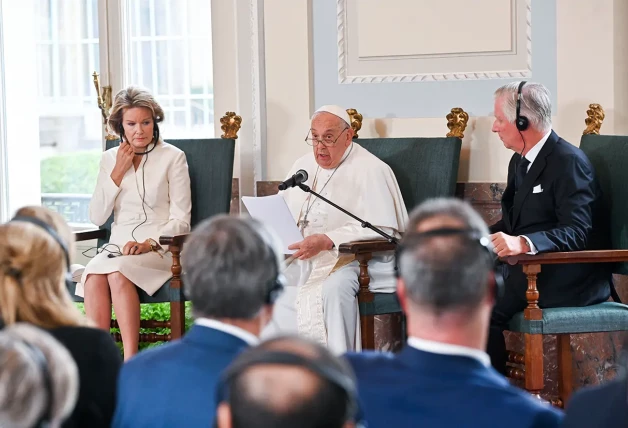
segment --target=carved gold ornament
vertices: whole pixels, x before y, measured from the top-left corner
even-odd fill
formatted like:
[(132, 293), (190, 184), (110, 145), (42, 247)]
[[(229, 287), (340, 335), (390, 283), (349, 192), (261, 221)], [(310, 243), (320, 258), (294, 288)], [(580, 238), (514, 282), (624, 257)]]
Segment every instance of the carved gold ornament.
[(600, 128), (604, 120), (605, 116), (604, 110), (600, 104), (593, 103), (589, 105), (589, 109), (587, 111), (587, 117), (585, 120), (586, 127), (584, 131), (583, 130), (583, 135), (591, 134), (595, 134), (599, 135)]
[(445, 135), (448, 137), (453, 137), (464, 138), (464, 132), (466, 128), (468, 122), (469, 116), (463, 109), (459, 107), (451, 108), (451, 112), (446, 116), (447, 122), (447, 126), (450, 131)]
[(221, 125), (222, 123), (221, 130), (224, 132), (221, 136), (221, 138), (228, 139), (237, 139), (238, 135), (237, 134), (241, 126), (242, 118), (234, 112), (226, 112), (224, 116), (220, 119)]

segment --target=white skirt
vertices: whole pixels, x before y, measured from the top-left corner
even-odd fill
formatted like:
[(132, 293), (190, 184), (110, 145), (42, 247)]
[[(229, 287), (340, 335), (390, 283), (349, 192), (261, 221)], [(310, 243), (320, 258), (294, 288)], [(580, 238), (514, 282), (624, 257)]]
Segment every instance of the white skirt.
[(160, 289), (162, 285), (172, 277), (171, 269), (172, 263), (172, 257), (170, 253), (162, 254), (163, 258), (157, 252), (150, 252), (138, 255), (117, 256), (112, 258), (108, 257), (109, 252), (103, 251), (94, 257), (87, 265), (81, 277), (81, 281), (77, 283), (75, 294), (84, 298), (84, 284), (88, 276), (92, 274), (107, 274), (119, 272), (128, 279), (151, 296)]

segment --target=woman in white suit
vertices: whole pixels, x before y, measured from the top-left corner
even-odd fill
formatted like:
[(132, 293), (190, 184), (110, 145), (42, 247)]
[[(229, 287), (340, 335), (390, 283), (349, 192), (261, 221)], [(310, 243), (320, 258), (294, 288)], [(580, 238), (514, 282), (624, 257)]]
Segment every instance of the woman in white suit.
[(121, 146), (105, 151), (102, 156), (97, 183), (90, 205), (90, 220), (97, 225), (104, 225), (113, 210), (114, 218), (109, 241), (87, 265), (75, 294), (84, 296), (86, 314), (100, 327), (108, 331), (110, 327), (112, 303), (120, 329), (124, 347), (125, 360), (136, 354), (138, 349), (140, 307), (137, 286), (152, 296), (171, 276), (171, 255), (158, 245), (159, 236), (186, 233), (190, 231), (191, 201), (190, 179), (185, 154), (179, 149), (160, 140), (158, 125), (164, 118), (163, 110), (148, 91), (134, 87), (128, 87), (116, 95), (108, 122), (109, 129), (121, 138)]

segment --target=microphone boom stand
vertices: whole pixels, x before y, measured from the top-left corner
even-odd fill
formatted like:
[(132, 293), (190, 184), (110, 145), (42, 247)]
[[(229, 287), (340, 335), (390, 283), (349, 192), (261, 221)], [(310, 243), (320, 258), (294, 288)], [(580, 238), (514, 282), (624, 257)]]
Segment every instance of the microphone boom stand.
[(345, 209), (341, 207), (327, 199), (323, 197), (319, 194), (313, 191), (309, 186), (299, 183), (298, 187), (306, 193), (310, 193), (320, 199), (354, 219), (358, 221), (363, 228), (368, 228), (373, 231), (386, 238), (389, 243), (393, 243), (397, 244), (399, 243), (398, 239), (385, 233), (385, 232), (378, 228), (365, 221), (354, 215)]

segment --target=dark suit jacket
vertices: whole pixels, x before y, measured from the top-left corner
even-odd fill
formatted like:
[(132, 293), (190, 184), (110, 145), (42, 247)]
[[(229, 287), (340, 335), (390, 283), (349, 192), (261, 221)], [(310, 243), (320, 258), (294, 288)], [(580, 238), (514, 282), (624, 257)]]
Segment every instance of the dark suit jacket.
[(573, 397), (567, 402), (566, 416), (564, 424), (564, 428), (611, 428), (624, 427), (628, 426), (628, 380), (625, 374), (608, 383), (597, 387), (585, 388), (575, 393)]
[(113, 427), (152, 427), (150, 428), (184, 426), (188, 428), (207, 428), (212, 426), (214, 420), (216, 404), (215, 394), (220, 374), (247, 345), (242, 339), (218, 330), (198, 325), (194, 325), (182, 339), (140, 353), (125, 364), (121, 370), (118, 387), (117, 404)]
[(109, 333), (99, 329), (86, 327), (61, 327), (47, 331), (52, 335), (69, 350), (77, 365), (80, 378), (78, 400), (74, 410), (69, 419), (64, 423), (62, 427), (109, 427), (113, 418), (115, 403), (115, 398), (118, 375), (122, 362), (121, 353)]
[(371, 352), (348, 354), (347, 358), (355, 371), (360, 401), (365, 418), (371, 428), (388, 427), (403, 428), (428, 427), (449, 428), (481, 428), (499, 427), (520, 428), (536, 427), (550, 428), (559, 426), (563, 414), (537, 401), (524, 391), (513, 386), (493, 369), (470, 357), (445, 355), (424, 352), (406, 345), (399, 354)]
[[(512, 156), (508, 171), (508, 183), (502, 198), (502, 220), (490, 227), (491, 233), (502, 232), (513, 236), (526, 235), (540, 253), (549, 252), (587, 250), (609, 248), (610, 242), (607, 212), (602, 204), (601, 192), (592, 164), (581, 150), (559, 137), (553, 130), (527, 173), (516, 195), (514, 190), (515, 172), (521, 156), (517, 153)], [(606, 301), (610, 295), (610, 269), (608, 265), (592, 264), (571, 264), (567, 265), (547, 265), (543, 266), (537, 282), (540, 294), (540, 307), (573, 306), (583, 306)], [(507, 285), (512, 282), (519, 284), (518, 290), (525, 300), (525, 277), (520, 266), (508, 266), (505, 273)], [(543, 192), (534, 193), (533, 189), (539, 185)]]

